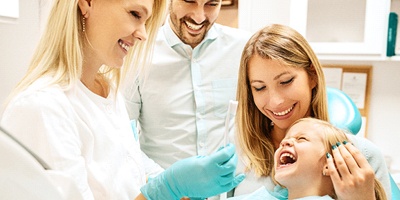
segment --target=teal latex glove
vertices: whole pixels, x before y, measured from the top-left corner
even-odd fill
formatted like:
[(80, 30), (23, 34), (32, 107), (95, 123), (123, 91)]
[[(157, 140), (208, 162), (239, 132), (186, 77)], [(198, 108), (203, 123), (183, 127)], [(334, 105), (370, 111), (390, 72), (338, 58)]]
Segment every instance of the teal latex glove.
[(177, 200), (183, 197), (188, 197), (205, 198), (217, 195), (221, 193), (226, 192), (236, 187), (246, 176), (242, 174), (235, 176), (235, 172), (237, 163), (237, 156), (235, 153), (235, 146), (230, 143), (227, 147), (219, 149), (218, 151), (208, 156), (196, 156), (181, 160), (175, 163), (158, 176), (153, 179), (141, 188), (142, 194), (149, 200), (157, 200), (161, 199), (170, 200)]

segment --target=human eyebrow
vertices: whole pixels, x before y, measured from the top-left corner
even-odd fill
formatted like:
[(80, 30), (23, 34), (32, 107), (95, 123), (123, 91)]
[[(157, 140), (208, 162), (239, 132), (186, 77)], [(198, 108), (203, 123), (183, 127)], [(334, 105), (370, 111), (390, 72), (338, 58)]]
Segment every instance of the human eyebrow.
[(265, 83), (263, 81), (259, 80), (252, 80), (251, 79), (250, 84), (255, 83)]
[(141, 6), (142, 8), (140, 9), (142, 9), (145, 16), (147, 16), (146, 20), (149, 16), (149, 12), (147, 8), (143, 6)]
[(139, 18), (143, 17), (147, 20), (150, 17), (149, 14), (151, 11), (148, 10), (146, 6), (142, 5), (136, 5), (138, 6), (132, 9), (130, 10), (132, 10), (131, 13), (134, 12), (138, 15), (141, 17)]
[(282, 76), (288, 74), (290, 74), (290, 72), (286, 71), (284, 72), (283, 72), (274, 77), (274, 80), (276, 80), (280, 78)]

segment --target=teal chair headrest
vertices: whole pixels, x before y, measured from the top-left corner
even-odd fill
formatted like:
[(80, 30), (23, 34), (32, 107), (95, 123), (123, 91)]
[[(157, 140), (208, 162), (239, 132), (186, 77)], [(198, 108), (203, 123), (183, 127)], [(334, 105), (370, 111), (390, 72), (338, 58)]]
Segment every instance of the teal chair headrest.
[(360, 112), (355, 104), (347, 94), (340, 90), (335, 88), (327, 87), (328, 105), (328, 110), (330, 121), (333, 125), (339, 128), (346, 129), (354, 135), (358, 133), (361, 128), (362, 120)]

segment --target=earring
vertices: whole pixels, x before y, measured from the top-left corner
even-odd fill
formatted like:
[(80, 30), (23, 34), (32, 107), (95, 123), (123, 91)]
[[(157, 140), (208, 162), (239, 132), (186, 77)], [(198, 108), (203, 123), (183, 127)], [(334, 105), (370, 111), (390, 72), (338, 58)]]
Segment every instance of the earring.
[(327, 176), (327, 174), (326, 170), (328, 170), (328, 166), (325, 166), (325, 170), (324, 168), (322, 175), (323, 173), (323, 176)]
[(85, 32), (85, 23), (86, 19), (84, 16), (82, 19), (82, 31)]

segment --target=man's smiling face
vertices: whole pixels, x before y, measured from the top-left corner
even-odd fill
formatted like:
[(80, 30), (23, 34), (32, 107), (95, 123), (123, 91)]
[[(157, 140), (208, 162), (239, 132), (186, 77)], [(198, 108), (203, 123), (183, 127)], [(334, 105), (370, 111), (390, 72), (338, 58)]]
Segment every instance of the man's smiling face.
[(190, 45), (193, 49), (203, 40), (207, 32), (211, 27), (214, 23), (218, 17), (220, 11), (221, 5), (221, 0), (171, 0), (170, 9), (170, 21), (172, 28), (175, 33), (180, 39), (183, 43)]

